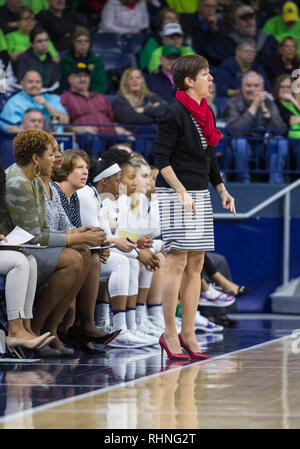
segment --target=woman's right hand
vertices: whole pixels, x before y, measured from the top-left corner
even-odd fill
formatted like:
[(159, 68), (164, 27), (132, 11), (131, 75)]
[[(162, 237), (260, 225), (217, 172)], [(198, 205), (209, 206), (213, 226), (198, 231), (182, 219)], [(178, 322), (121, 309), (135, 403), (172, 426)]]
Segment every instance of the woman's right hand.
[(119, 237), (112, 241), (112, 243), (115, 243), (117, 249), (126, 253), (128, 253), (132, 251), (133, 249), (137, 247), (137, 244), (135, 242), (129, 241), (127, 238)]
[(90, 246), (100, 246), (105, 242), (106, 238), (106, 233), (103, 231), (95, 231), (89, 230), (85, 232), (78, 233), (82, 238), (84, 243), (88, 244)]
[(196, 206), (191, 196), (185, 191), (183, 192), (177, 192), (178, 195), (182, 206), (185, 211), (192, 211), (194, 216), (196, 216)]

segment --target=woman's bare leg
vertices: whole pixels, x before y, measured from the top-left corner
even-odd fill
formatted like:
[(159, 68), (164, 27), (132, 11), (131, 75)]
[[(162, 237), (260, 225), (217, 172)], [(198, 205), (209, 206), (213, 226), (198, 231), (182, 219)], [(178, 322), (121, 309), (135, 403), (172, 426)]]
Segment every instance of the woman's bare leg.
[(163, 311), (165, 323), (165, 338), (167, 345), (171, 352), (176, 353), (180, 353), (182, 352), (180, 343), (178, 337), (176, 326), (175, 317), (178, 298), (182, 276), (186, 266), (188, 253), (187, 251), (183, 251), (171, 250), (168, 254), (166, 260), (164, 282), (162, 294)]
[(180, 289), (182, 321), (182, 329), (181, 333), (184, 341), (191, 350), (197, 352), (199, 348), (195, 333), (195, 320), (201, 288), (201, 281), (200, 277), (204, 261), (205, 251), (188, 251), (187, 262), (182, 278), (182, 281)]
[(87, 247), (83, 245), (82, 247), (70, 248), (65, 248), (61, 253), (57, 263), (56, 270), (47, 283), (40, 297), (38, 298), (31, 325), (33, 331), (39, 336), (41, 330), (46, 331), (50, 331), (52, 335), (56, 335), (58, 325), (66, 312), (72, 301), (77, 294), (86, 276), (86, 266), (89, 265), (90, 253)]

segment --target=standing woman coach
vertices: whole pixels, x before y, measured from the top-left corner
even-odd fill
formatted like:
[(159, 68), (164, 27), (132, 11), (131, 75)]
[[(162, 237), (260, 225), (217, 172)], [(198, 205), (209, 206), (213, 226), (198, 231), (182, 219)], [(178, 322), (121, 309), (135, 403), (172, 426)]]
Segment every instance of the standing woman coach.
[[(209, 72), (208, 61), (200, 55), (188, 55), (178, 59), (172, 67), (172, 76), (177, 89), (176, 99), (170, 106), (158, 125), (158, 130), (155, 146), (155, 157), (156, 165), (160, 171), (156, 181), (156, 188), (160, 211), (162, 235), (167, 253), (166, 272), (163, 295), (163, 307), (165, 323), (165, 332), (160, 339), (161, 348), (166, 350), (169, 358), (208, 358), (208, 355), (200, 353), (195, 333), (194, 323), (200, 294), (200, 278), (205, 252), (214, 250), (213, 217), (208, 184), (209, 180), (221, 197), (223, 207), (235, 213), (234, 199), (229, 194), (224, 186), (215, 155), (215, 148), (221, 138), (221, 134), (215, 127), (213, 114), (208, 106), (205, 98), (209, 95), (213, 78)], [(182, 330), (178, 337), (175, 321), (176, 306), (179, 290), (181, 295), (182, 313)], [(188, 352), (189, 357), (182, 352), (181, 346)]]

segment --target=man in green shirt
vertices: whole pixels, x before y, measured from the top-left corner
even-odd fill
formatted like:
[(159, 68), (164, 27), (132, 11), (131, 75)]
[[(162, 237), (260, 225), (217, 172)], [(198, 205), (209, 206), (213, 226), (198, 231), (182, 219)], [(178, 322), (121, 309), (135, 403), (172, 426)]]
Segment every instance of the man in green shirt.
[(300, 55), (300, 23), (298, 7), (295, 2), (288, 1), (283, 5), (282, 10), (282, 14), (271, 18), (266, 22), (263, 28), (263, 31), (274, 36), (280, 42), (284, 37), (289, 36), (293, 37), (297, 40), (298, 44), (298, 50)]

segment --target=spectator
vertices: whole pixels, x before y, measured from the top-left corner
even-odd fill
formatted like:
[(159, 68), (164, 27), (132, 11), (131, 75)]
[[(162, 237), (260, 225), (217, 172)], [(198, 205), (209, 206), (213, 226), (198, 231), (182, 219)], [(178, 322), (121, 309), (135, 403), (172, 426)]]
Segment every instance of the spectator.
[(264, 84), (267, 91), (270, 91), (270, 84), (266, 74), (261, 66), (255, 61), (256, 53), (256, 47), (253, 39), (243, 39), (236, 47), (235, 56), (227, 59), (221, 64), (217, 70), (215, 78), (216, 87), (217, 87), (218, 96), (224, 96), (231, 97), (240, 92), (241, 79), (246, 72), (250, 71), (254, 71), (262, 75), (264, 79)]
[(274, 36), (278, 40), (276, 41), (280, 41), (285, 37), (289, 36), (295, 38), (300, 45), (300, 24), (299, 13), (297, 4), (291, 1), (283, 3), (282, 10), (282, 14), (271, 18), (264, 24), (263, 31)]
[(6, 0), (5, 5), (1, 6), (0, 11), (0, 27), (4, 34), (7, 34), (13, 31), (17, 30), (18, 24), (17, 26), (18, 18), (18, 13), (22, 7), (22, 0)]
[[(107, 76), (103, 60), (91, 51), (91, 36), (89, 30), (81, 26), (76, 26), (72, 33), (69, 43), (69, 50), (61, 61), (61, 70), (63, 78), (66, 79), (72, 72), (75, 63), (83, 62), (87, 65), (90, 71), (90, 75), (91, 79), (90, 84), (90, 88), (92, 92), (103, 94), (107, 91), (108, 83)], [(65, 88), (69, 87), (66, 82)]]
[(44, 128), (44, 118), (42, 113), (39, 109), (29, 108), (24, 114), (21, 124), (24, 130), (29, 129), (38, 129), (43, 130)]
[(269, 61), (266, 65), (265, 69), (271, 84), (274, 88), (274, 83), (277, 77), (283, 74), (289, 74), (291, 75), (294, 70), (300, 67), (300, 56), (298, 56), (298, 45), (297, 40), (292, 37), (284, 37), (279, 43), (279, 54), (276, 58)]
[(59, 66), (55, 61), (58, 57), (52, 57), (50, 53), (50, 43), (48, 33), (42, 28), (38, 26), (31, 31), (29, 36), (31, 45), (31, 47), (19, 56), (16, 63), (18, 80), (21, 81), (27, 71), (34, 70), (41, 74), (43, 85), (42, 93), (57, 93), (60, 89), (60, 80), (61, 76)]
[(101, 15), (101, 20), (99, 25), (98, 32), (107, 32), (123, 34), (136, 34), (149, 28), (149, 16), (145, 0), (108, 0), (104, 6)]
[(78, 63), (74, 65), (71, 75), (70, 73), (68, 80), (70, 87), (69, 91), (65, 93), (61, 96), (61, 100), (67, 111), (70, 117), (70, 122), (75, 125), (78, 124), (89, 124), (86, 126), (72, 126), (73, 131), (81, 135), (85, 146), (90, 138), (96, 135), (107, 134), (112, 135), (117, 134), (130, 136), (130, 132), (119, 126), (106, 126), (109, 125), (116, 125), (115, 118), (111, 103), (105, 95), (90, 91), (90, 72), (87, 65), (83, 63)]
[(275, 101), (281, 116), (289, 130), (288, 135), (290, 152), (292, 167), (300, 171), (300, 105), (292, 91), (292, 78), (287, 74), (283, 74), (276, 79), (275, 85), (273, 90)]
[(161, 98), (149, 90), (146, 84), (142, 73), (137, 67), (131, 67), (124, 71), (121, 78), (119, 90), (113, 102), (113, 109), (117, 120), (121, 123), (128, 124), (142, 125), (153, 124), (165, 111), (168, 105)]
[(220, 37), (219, 21), (217, 15), (217, 0), (199, 0), (198, 6), (198, 10), (192, 14), (183, 14), (181, 17), (181, 22), (185, 35), (191, 39), (191, 45), (198, 55), (199, 54), (207, 58), (210, 64), (214, 65), (215, 62), (211, 56), (210, 51), (210, 47), (213, 41)]
[[(207, 102), (209, 106), (212, 110), (214, 114), (215, 118), (218, 118), (218, 109), (215, 103), (216, 93), (217, 95), (216, 87), (215, 83), (212, 83), (212, 87), (209, 94), (206, 98)], [(220, 142), (219, 143), (220, 145)]]
[(17, 30), (8, 33), (5, 37), (7, 44), (7, 49), (11, 59), (14, 63), (16, 61), (17, 57), (21, 54), (30, 46), (29, 35), (31, 31), (36, 25), (35, 17), (31, 9), (26, 7), (22, 7), (17, 14)]
[(13, 68), (12, 63), (6, 50), (2, 50), (0, 53), (0, 70), (2, 70), (2, 74), (0, 78), (0, 92), (5, 93), (6, 97), (8, 97), (17, 91), (20, 87), (17, 81)]
[[(42, 94), (42, 78), (38, 72), (31, 70), (24, 75), (24, 77), (21, 82), (22, 90), (18, 93), (8, 99), (3, 108), (0, 115), (0, 126), (3, 131), (11, 133), (17, 133), (21, 131), (20, 125), (25, 111), (30, 108), (33, 107), (41, 110), (44, 117), (49, 117), (55, 116), (59, 124), (65, 124), (69, 122), (69, 118), (65, 109), (62, 104), (58, 95), (54, 94)], [(58, 126), (58, 132), (62, 132), (63, 126)]]
[[(287, 141), (279, 134), (287, 128), (280, 116), (278, 109), (268, 93), (264, 89), (264, 84), (262, 76), (255, 72), (251, 71), (244, 76), (241, 86), (241, 92), (230, 99), (227, 104), (224, 114), (228, 133), (233, 136), (232, 143), (234, 158), (234, 164), (237, 171), (237, 180), (245, 183), (250, 182), (249, 166), (249, 162), (252, 155), (258, 160), (266, 162), (269, 167), (269, 181), (275, 183), (283, 183), (283, 170), (287, 156)], [(267, 138), (266, 133), (270, 133), (271, 137)], [(259, 168), (257, 163), (256, 168)]]
[(158, 70), (160, 63), (160, 59), (162, 51), (164, 45), (172, 45), (176, 47), (180, 50), (180, 55), (183, 56), (190, 54), (195, 54), (194, 50), (189, 47), (183, 46), (184, 37), (184, 33), (180, 24), (176, 23), (167, 23), (163, 29), (161, 34), (162, 36), (162, 46), (158, 47), (152, 54), (150, 61), (148, 65), (148, 69), (149, 73), (151, 73)]
[(172, 77), (171, 70), (172, 66), (177, 59), (177, 58), (181, 56), (180, 50), (176, 47), (171, 45), (164, 45), (162, 51), (160, 59), (160, 65), (157, 73), (153, 73), (146, 76), (146, 81), (148, 86), (150, 90), (162, 98), (165, 102), (170, 103), (175, 97), (176, 92), (176, 88)]
[(86, 26), (86, 21), (82, 15), (65, 9), (66, 4), (66, 0), (49, 0), (49, 10), (42, 11), (37, 15), (37, 19), (42, 26), (46, 29), (55, 47), (58, 51), (63, 53), (67, 50), (68, 42), (72, 32), (76, 25)]
[(256, 19), (254, 10), (251, 6), (238, 3), (233, 3), (233, 18), (232, 31), (223, 35), (212, 43), (210, 50), (211, 55), (214, 59), (215, 64), (218, 65), (227, 58), (234, 56), (235, 52), (236, 46), (240, 41), (246, 38), (255, 39), (257, 54), (256, 61), (264, 67), (267, 61), (273, 59), (278, 53), (278, 45), (276, 40), (273, 36), (269, 35), (261, 30), (257, 29)]
[(179, 16), (178, 12), (171, 8), (166, 7), (160, 10), (157, 16), (156, 25), (156, 29), (152, 36), (149, 37), (141, 51), (139, 57), (139, 63), (140, 69), (144, 71), (147, 67), (150, 61), (152, 54), (158, 47), (162, 45), (162, 39), (161, 34), (163, 29), (166, 24), (171, 23), (179, 23)]

